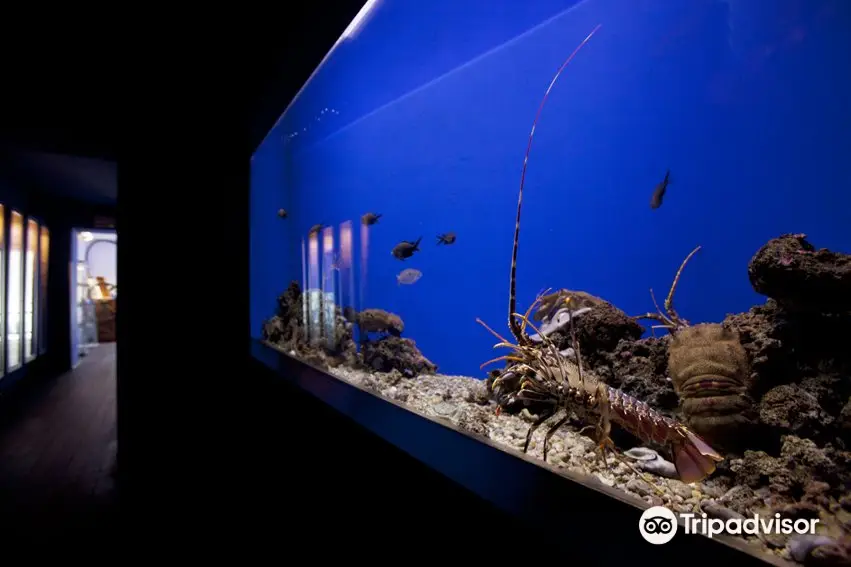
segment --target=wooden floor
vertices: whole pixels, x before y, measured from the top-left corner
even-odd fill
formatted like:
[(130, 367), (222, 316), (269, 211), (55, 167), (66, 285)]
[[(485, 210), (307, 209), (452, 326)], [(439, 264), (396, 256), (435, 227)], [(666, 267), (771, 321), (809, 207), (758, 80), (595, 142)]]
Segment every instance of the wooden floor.
[(112, 476), (112, 470), (116, 449), (116, 349), (114, 343), (97, 346), (83, 359), (76, 369), (29, 392), (13, 408), (5, 407), (0, 432), (0, 522), (5, 536), (10, 529), (20, 535), (32, 535), (42, 542), (53, 536), (91, 537), (102, 541), (104, 530), (113, 526), (116, 509), (116, 492)]

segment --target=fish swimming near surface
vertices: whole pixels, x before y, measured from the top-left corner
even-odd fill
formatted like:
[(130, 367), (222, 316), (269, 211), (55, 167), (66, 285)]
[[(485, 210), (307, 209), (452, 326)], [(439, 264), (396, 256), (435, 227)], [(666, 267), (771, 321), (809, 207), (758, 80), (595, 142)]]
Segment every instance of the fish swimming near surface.
[(448, 232), (448, 233), (437, 235), (437, 244), (439, 245), (443, 244), (450, 245), (456, 242), (456, 236), (454, 232)]
[(416, 252), (420, 250), (419, 247), (422, 237), (419, 237), (415, 242), (403, 241), (398, 244), (392, 249), (391, 254), (396, 258), (400, 260), (404, 260), (411, 257)]
[(279, 209), (277, 213), (279, 217), (283, 219), (288, 217), (288, 213), (285, 209), (281, 208), (282, 209)]
[(370, 212), (368, 212), (361, 217), (361, 221), (363, 225), (367, 226), (371, 226), (377, 223), (380, 218), (381, 218), (382, 214), (378, 214)]
[(310, 229), (308, 233), (310, 237), (311, 236), (315, 234), (317, 234), (325, 227), (321, 224), (317, 224), (310, 228)]
[(662, 205), (664, 197), (670, 181), (670, 170), (668, 170), (664, 178), (656, 187), (651, 198), (650, 203), (651, 209), (658, 209)]
[(409, 268), (404, 270), (397, 275), (397, 285), (409, 285), (414, 283), (419, 280), (422, 276), (422, 272), (416, 269)]

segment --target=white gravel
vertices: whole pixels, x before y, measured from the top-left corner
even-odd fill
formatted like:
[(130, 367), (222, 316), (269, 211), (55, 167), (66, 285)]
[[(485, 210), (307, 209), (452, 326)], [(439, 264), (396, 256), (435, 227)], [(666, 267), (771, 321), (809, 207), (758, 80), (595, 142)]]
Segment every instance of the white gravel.
[[(435, 374), (406, 378), (397, 371), (378, 373), (338, 366), (325, 370), (335, 377), (407, 407), (473, 436), (484, 437), (506, 452), (520, 454), (530, 425), (537, 418), (524, 409), (519, 415), (496, 414), (496, 404), (489, 399), (484, 381), (470, 377)], [(701, 483), (686, 484), (678, 480), (660, 477), (648, 472), (640, 472), (609, 455), (609, 469), (599, 460), (596, 445), (590, 438), (578, 434), (577, 428), (566, 424), (551, 438), (547, 461), (558, 472), (567, 472), (594, 479), (607, 486), (616, 488), (650, 505), (663, 505), (675, 511), (703, 513), (722, 518), (735, 513), (723, 506), (724, 496), (732, 487), (725, 481), (711, 478)], [(789, 551), (776, 542), (771, 545), (763, 538), (749, 536), (744, 540), (757, 552), (787, 560), (791, 559)], [(559, 418), (558, 413), (540, 427), (533, 436), (527, 454), (542, 463), (542, 447), (547, 428)], [(288, 355), (297, 356), (293, 350)]]
[[(521, 454), (529, 427), (536, 417), (524, 409), (518, 416), (505, 413), (496, 416), (496, 405), (489, 397), (484, 381), (466, 376), (453, 376), (437, 374), (408, 378), (396, 371), (380, 373), (337, 366), (325, 369), (333, 376), (409, 408), (470, 435), (488, 439), (491, 443), (509, 453)], [(577, 428), (566, 424), (551, 439), (546, 461), (558, 472), (567, 472), (594, 479), (607, 486), (616, 488), (651, 505), (662, 505), (679, 512), (694, 512), (724, 519), (736, 513), (723, 505), (727, 500), (727, 494), (736, 491), (725, 479), (710, 478), (703, 482), (691, 484), (634, 470), (639, 464), (625, 457), (618, 459), (608, 456), (609, 467), (604, 466), (593, 440), (578, 434)], [(787, 560), (792, 559), (789, 550), (784, 547), (786, 541), (769, 542), (763, 537), (746, 536), (745, 541), (756, 552)], [(532, 437), (527, 455), (543, 464), (543, 443), (548, 427), (562, 416), (557, 414), (539, 427)], [(288, 351), (289, 356), (297, 357), (296, 351)], [(632, 468), (622, 461), (634, 463)]]
[[(503, 414), (496, 416), (496, 403), (489, 401), (484, 381), (464, 376), (434, 375), (422, 375), (414, 379), (408, 379), (395, 372), (385, 373), (372, 373), (338, 366), (328, 371), (336, 377), (400, 403), (439, 421), (447, 422), (456, 428), (470, 434), (485, 437), (501, 448), (509, 452), (521, 453), (528, 429), (536, 417), (524, 409), (519, 415)], [(566, 424), (551, 438), (547, 461), (552, 466), (582, 475), (593, 476), (604, 485), (616, 487), (652, 505), (663, 504), (682, 512), (696, 511), (700, 500), (721, 496), (723, 489), (708, 482), (687, 485), (678, 480), (659, 477), (648, 473), (639, 474), (624, 463), (609, 456), (609, 469), (600, 461), (595, 442)], [(531, 440), (528, 455), (543, 461), (542, 447), (548, 426), (558, 420), (558, 414), (537, 429)], [(658, 488), (658, 493), (650, 484)]]

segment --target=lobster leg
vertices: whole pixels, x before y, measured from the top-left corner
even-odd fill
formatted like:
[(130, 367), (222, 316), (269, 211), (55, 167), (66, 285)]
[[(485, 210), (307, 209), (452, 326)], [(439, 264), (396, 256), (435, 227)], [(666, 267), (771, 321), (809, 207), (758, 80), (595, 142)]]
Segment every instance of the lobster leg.
[(531, 425), (527, 433), (525, 443), (523, 448), (523, 452), (526, 453), (532, 437), (534, 431), (538, 429), (544, 422), (555, 414), (556, 410), (555, 408), (551, 408), (544, 411), (542, 415)]
[(566, 423), (569, 418), (569, 414), (567, 414), (554, 424), (547, 432), (544, 440), (543, 449), (543, 458), (546, 463), (549, 444), (551, 439), (558, 429)]
[(605, 384), (600, 383), (597, 388), (595, 404), (600, 416), (599, 420), (596, 425), (589, 425), (584, 427), (579, 431), (580, 435), (590, 430), (594, 430), (593, 438), (598, 444), (599, 457), (603, 460), (604, 465), (608, 469), (610, 468), (606, 457), (607, 450), (611, 450), (614, 454), (614, 445), (610, 437), (611, 429), (610, 408)]
[(596, 430), (596, 437), (599, 444), (599, 448), (603, 462), (607, 469), (610, 467), (606, 458), (606, 452), (613, 447), (613, 443), (610, 438), (611, 429), (610, 408), (607, 390), (605, 384), (599, 382), (596, 394), (597, 404), (600, 415)]

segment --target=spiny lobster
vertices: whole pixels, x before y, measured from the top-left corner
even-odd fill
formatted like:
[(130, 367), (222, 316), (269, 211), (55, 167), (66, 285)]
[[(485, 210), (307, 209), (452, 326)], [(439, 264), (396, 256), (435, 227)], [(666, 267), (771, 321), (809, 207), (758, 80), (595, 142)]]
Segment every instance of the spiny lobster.
[[(476, 320), (500, 341), (494, 348), (502, 347), (511, 349), (511, 353), (485, 363), (481, 366), (504, 360), (509, 364), (499, 372), (491, 387), (498, 392), (500, 382), (507, 378), (520, 376), (520, 390), (510, 398), (539, 402), (549, 407), (531, 426), (527, 433), (523, 451), (527, 452), (533, 432), (562, 408), (567, 414), (549, 428), (545, 437), (543, 451), (545, 461), (550, 439), (574, 411), (587, 422), (591, 413), (599, 416), (597, 424), (582, 429), (594, 428), (601, 458), (606, 462), (606, 451), (615, 448), (609, 435), (612, 421), (617, 423), (643, 441), (651, 441), (669, 445), (679, 477), (686, 483), (697, 482), (715, 471), (715, 463), (724, 460), (708, 444), (682, 424), (658, 413), (645, 403), (608, 386), (600, 378), (582, 369), (582, 360), (571, 315), (570, 322), (571, 339), (576, 359), (575, 363), (562, 355), (551, 341), (545, 339), (542, 345), (535, 345), (526, 333), (527, 326), (537, 331), (528, 319), (532, 309), (540, 300), (541, 294), (524, 316), (516, 313), (516, 275), (523, 190), (529, 155), (536, 126), (544, 105), (558, 77), (578, 52), (591, 38), (601, 26), (597, 25), (561, 65), (550, 84), (538, 109), (529, 138), (520, 181), (513, 246), (509, 288), (508, 324), (516, 343), (506, 340), (480, 320)], [(500, 397), (500, 405), (497, 411), (502, 407), (504, 398)], [(570, 297), (564, 303), (570, 305)]]

